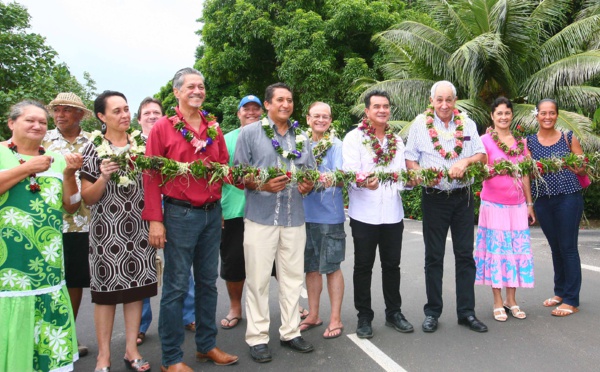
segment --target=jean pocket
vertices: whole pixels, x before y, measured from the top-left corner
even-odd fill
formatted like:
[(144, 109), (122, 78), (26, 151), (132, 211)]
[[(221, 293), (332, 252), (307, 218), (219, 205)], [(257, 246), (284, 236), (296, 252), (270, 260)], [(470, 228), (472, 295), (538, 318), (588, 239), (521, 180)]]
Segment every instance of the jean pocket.
[(342, 231), (340, 232), (335, 232), (326, 234), (323, 244), (326, 251), (326, 257), (327, 263), (331, 263), (333, 264), (342, 262), (345, 258), (345, 245), (346, 233)]
[(189, 215), (190, 211), (190, 208), (188, 208), (171, 204), (167, 203), (165, 203), (164, 208), (164, 213), (166, 217), (172, 218), (174, 219), (185, 218)]

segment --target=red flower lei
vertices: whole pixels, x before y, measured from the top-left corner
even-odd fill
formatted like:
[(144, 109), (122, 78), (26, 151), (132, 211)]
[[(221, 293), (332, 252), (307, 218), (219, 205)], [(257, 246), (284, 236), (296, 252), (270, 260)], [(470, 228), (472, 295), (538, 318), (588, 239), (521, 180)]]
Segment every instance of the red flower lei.
[(456, 109), (453, 110), (454, 118), (454, 122), (456, 125), (456, 130), (454, 134), (455, 144), (453, 151), (447, 153), (439, 142), (438, 133), (433, 124), (434, 122), (434, 109), (432, 105), (429, 105), (424, 113), (426, 117), (426, 127), (435, 150), (437, 150), (443, 158), (448, 159), (456, 158), (462, 153), (464, 137), (463, 133), (464, 125), (464, 116)]
[(514, 138), (517, 144), (517, 147), (513, 149), (509, 148), (505, 143), (500, 140), (497, 132), (490, 127), (487, 132), (489, 133), (492, 139), (496, 144), (503, 152), (509, 156), (517, 156), (521, 155), (524, 151), (525, 143), (522, 137), (513, 135)]
[(376, 136), (376, 130), (365, 117), (358, 128), (369, 138), (363, 141), (364, 145), (370, 146), (375, 154), (373, 160), (377, 165), (386, 166), (394, 159), (397, 149), (397, 141), (392, 129), (389, 125), (386, 125), (385, 132), (385, 138), (387, 138), (387, 149), (383, 148)]
[[(37, 181), (35, 172), (29, 175), (29, 192), (34, 193), (40, 192), (41, 188)], [(26, 162), (17, 151), (17, 146), (10, 139), (8, 142), (8, 148), (13, 152), (15, 156), (18, 160), (20, 164), (24, 164)], [(45, 155), (45, 150), (43, 146), (40, 146), (38, 149), (39, 155)]]
[(185, 128), (185, 124), (189, 125), (180, 111), (178, 107), (175, 108), (176, 115), (169, 118), (173, 125), (176, 131), (180, 132), (183, 138), (195, 148), (195, 153), (206, 151), (206, 147), (212, 144), (218, 135), (217, 127), (219, 126), (214, 115), (208, 113), (207, 111), (200, 109), (201, 116), (207, 120), (208, 124), (206, 140), (200, 140), (195, 137), (194, 133)]

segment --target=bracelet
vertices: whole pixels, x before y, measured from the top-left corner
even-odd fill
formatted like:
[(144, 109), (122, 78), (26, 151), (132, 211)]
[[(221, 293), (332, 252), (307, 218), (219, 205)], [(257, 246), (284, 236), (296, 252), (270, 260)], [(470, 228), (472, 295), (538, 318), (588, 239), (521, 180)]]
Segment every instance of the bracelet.
[(533, 202), (529, 202), (525, 204), (527, 205), (525, 206), (529, 206), (527, 207), (532, 206), (535, 204)]

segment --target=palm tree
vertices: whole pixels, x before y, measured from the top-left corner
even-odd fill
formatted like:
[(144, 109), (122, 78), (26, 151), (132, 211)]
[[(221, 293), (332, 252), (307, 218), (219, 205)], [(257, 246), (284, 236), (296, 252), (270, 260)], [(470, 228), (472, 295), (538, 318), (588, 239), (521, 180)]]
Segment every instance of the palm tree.
[(490, 125), (488, 104), (499, 95), (508, 96), (515, 104), (515, 123), (531, 128), (536, 122), (531, 112), (541, 98), (555, 98), (560, 106), (558, 126), (575, 132), (588, 149), (599, 147), (600, 139), (591, 134), (591, 121), (589, 117), (600, 104), (600, 87), (590, 85), (600, 77), (600, 0), (584, 0), (580, 9), (573, 9), (573, 0), (460, 0), (456, 1), (436, 0), (424, 0), (431, 17), (433, 26), (413, 21), (405, 21), (387, 31), (375, 35), (373, 39), (381, 48), (385, 61), (381, 68), (386, 81), (376, 81), (365, 79), (357, 82), (357, 88), (362, 90), (383, 89), (389, 92), (395, 105), (393, 118), (405, 133), (410, 120), (423, 111), (428, 101), (430, 87), (435, 81), (444, 79), (454, 82), (461, 98), (456, 105), (483, 127)]

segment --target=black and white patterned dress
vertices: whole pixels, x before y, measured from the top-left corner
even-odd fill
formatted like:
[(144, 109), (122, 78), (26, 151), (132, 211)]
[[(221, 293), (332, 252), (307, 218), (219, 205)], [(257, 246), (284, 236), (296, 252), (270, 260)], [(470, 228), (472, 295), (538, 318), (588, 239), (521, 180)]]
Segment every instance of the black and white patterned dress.
[[(148, 222), (141, 219), (141, 213), (144, 206), (142, 178), (140, 174), (132, 185), (121, 187), (111, 180), (107, 184), (105, 192), (99, 201), (91, 206), (90, 239), (90, 265), (92, 302), (107, 305), (137, 301), (157, 295), (157, 277), (155, 263), (156, 250), (148, 243)], [(94, 144), (90, 143), (83, 150), (84, 161), (80, 177), (93, 183), (101, 176), (100, 168), (101, 160), (98, 156)]]

